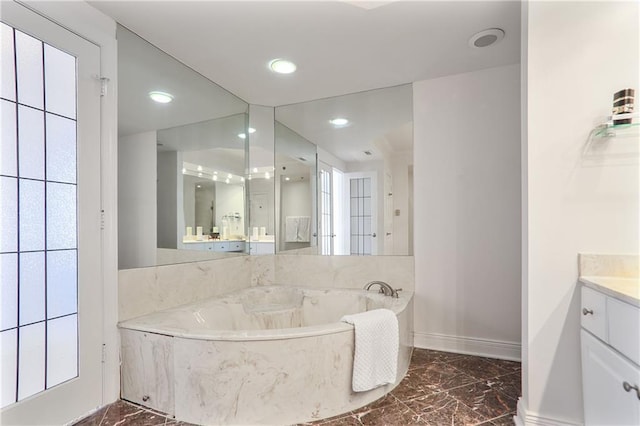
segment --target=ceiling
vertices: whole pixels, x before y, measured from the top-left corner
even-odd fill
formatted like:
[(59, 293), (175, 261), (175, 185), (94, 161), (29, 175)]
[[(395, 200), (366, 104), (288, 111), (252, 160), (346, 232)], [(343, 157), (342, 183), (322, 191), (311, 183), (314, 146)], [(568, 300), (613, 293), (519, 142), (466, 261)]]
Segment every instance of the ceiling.
[[(516, 1), (414, 1), (376, 2), (256, 1), (91, 1), (90, 3), (125, 26), (211, 80), (250, 103), (271, 106), (278, 106), (406, 83), (519, 62), (520, 36), (520, 3)], [(473, 49), (468, 46), (469, 37), (480, 30), (501, 27), (507, 35), (501, 42), (484, 49)], [(294, 61), (299, 68), (295, 73), (287, 75), (274, 74), (266, 66), (273, 58), (284, 58)]]
[[(296, 133), (346, 162), (354, 162), (379, 160), (385, 157), (385, 147), (393, 152), (411, 151), (413, 146), (412, 123), (413, 108), (412, 97), (412, 85), (407, 84), (399, 86), (374, 90), (279, 107), (275, 108), (275, 119)], [(342, 127), (335, 127), (328, 121), (337, 117), (347, 118), (350, 122)], [(276, 126), (276, 141), (283, 137)], [(370, 151), (369, 156), (363, 151)]]

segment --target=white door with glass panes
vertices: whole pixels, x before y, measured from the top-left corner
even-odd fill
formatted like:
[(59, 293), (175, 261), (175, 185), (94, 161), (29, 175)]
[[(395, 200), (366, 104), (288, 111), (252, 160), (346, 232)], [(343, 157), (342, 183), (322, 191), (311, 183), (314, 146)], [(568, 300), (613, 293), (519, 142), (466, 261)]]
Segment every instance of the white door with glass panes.
[(102, 404), (102, 281), (101, 260), (100, 197), (100, 48), (20, 5), (14, 2), (1, 2), (1, 23), (0, 103), (1, 118), (0, 161), (0, 280), (1, 424), (66, 424), (93, 410)]
[(334, 208), (333, 203), (333, 190), (332, 167), (322, 162), (318, 162), (319, 172), (318, 180), (319, 184), (318, 201), (320, 209), (319, 232), (318, 231), (319, 239), (318, 243), (319, 249), (319, 254), (326, 255), (333, 255), (335, 251), (334, 244), (335, 232), (334, 234), (333, 212)]
[(345, 180), (347, 187), (345, 193), (347, 200), (349, 220), (347, 222), (349, 227), (350, 245), (350, 255), (377, 255), (377, 209), (376, 172), (360, 172), (358, 173), (349, 173), (345, 174)]

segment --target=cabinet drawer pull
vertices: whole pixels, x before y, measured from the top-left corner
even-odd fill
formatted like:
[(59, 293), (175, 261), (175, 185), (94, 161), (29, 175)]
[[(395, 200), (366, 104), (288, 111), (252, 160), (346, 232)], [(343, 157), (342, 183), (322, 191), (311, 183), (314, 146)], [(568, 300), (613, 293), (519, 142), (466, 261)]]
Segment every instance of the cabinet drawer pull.
[(587, 315), (591, 314), (592, 315), (594, 314), (593, 310), (590, 310), (586, 308), (583, 308), (582, 310), (582, 314), (586, 316)]
[(632, 385), (625, 381), (624, 383), (623, 381), (623, 387), (626, 392), (630, 392), (631, 390), (635, 390), (637, 395), (638, 399), (640, 399), (640, 389), (637, 384), (632, 386)]

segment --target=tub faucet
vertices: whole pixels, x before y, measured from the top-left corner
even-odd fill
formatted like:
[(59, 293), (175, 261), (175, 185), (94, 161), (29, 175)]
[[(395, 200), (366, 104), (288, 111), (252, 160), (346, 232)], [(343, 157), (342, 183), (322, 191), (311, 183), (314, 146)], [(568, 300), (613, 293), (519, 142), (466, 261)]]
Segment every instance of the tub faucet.
[(381, 281), (372, 281), (368, 283), (364, 286), (365, 291), (366, 290), (370, 290), (371, 287), (375, 285), (379, 285), (380, 286), (380, 290), (379, 292), (391, 297), (398, 298), (398, 291), (400, 291), (403, 289), (393, 289), (390, 285), (385, 282)]

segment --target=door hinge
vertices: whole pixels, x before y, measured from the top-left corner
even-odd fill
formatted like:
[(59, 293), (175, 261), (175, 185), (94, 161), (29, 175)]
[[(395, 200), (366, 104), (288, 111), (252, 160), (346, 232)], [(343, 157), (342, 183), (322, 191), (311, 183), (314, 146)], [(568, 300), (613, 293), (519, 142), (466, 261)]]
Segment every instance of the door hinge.
[(105, 211), (103, 210), (101, 210), (100, 215), (100, 229), (103, 230), (105, 229)]
[(101, 77), (100, 80), (101, 85), (101, 89), (100, 93), (101, 97), (103, 97), (107, 94), (108, 86), (110, 79), (105, 77)]
[(101, 360), (103, 364), (106, 362), (106, 344), (102, 344), (102, 351)]

